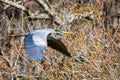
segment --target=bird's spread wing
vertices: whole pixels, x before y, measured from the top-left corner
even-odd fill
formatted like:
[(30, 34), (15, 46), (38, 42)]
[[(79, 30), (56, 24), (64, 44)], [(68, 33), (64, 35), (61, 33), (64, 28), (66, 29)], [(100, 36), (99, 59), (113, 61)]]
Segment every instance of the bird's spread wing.
[[(45, 45), (41, 44), (41, 39), (39, 39), (37, 35), (34, 36), (35, 35), (29, 34), (25, 36), (25, 38), (24, 38), (24, 49), (25, 49), (25, 51), (29, 59), (31, 59), (31, 60), (41, 60), (43, 56), (44, 53)], [(37, 44), (38, 44), (38, 45)], [(40, 44), (41, 44), (41, 45)]]
[(48, 36), (47, 40), (48, 44), (48, 46), (50, 46), (52, 48), (57, 50), (65, 55), (69, 57), (71, 57), (71, 54), (70, 54), (65, 46), (62, 42), (63, 41), (58, 40)]

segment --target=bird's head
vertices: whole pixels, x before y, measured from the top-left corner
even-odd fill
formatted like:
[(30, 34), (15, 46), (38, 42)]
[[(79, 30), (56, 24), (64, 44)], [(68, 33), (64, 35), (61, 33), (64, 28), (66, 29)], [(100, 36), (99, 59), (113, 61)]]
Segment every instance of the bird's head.
[(56, 39), (57, 40), (61, 40), (63, 37), (63, 35), (68, 34), (72, 34), (72, 32), (70, 32), (59, 30), (55, 30), (55, 31), (49, 34), (48, 37), (49, 39), (49, 37), (52, 38)]

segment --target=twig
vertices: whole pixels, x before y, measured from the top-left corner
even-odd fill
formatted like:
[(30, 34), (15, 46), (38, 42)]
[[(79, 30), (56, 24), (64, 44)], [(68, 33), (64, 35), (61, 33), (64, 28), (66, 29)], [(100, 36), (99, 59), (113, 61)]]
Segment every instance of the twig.
[(31, 16), (29, 13), (29, 12), (24, 6), (20, 5), (17, 3), (12, 1), (6, 0), (0, 0), (0, 2), (2, 2), (15, 7), (20, 9), (26, 13), (28, 15), (26, 16)]
[(7, 0), (0, 0), (0, 1), (9, 5), (14, 6), (24, 11), (26, 11), (26, 8), (23, 6), (11, 1)]
[[(41, 0), (36, 0), (40, 6), (41, 4), (42, 6), (43, 7), (45, 12), (53, 19), (55, 24), (58, 25), (60, 25), (62, 21), (58, 18), (54, 12), (52, 11), (51, 10), (47, 4)], [(31, 16), (28, 12), (28, 10), (23, 6), (11, 1), (7, 0), (0, 0), (2, 2), (7, 4), (18, 8), (24, 11), (25, 12), (27, 12), (27, 15)], [(34, 19), (34, 16), (31, 18)], [(36, 17), (35, 18), (36, 20)], [(38, 19), (38, 18), (37, 17), (37, 19)]]
[(49, 17), (45, 15), (46, 16), (34, 16), (31, 14), (29, 12), (24, 6), (20, 5), (16, 2), (14, 2), (7, 0), (0, 0), (0, 2), (6, 3), (7, 4), (13, 6), (22, 10), (26, 13), (28, 17), (27, 18), (34, 20), (38, 19), (42, 20), (51, 19)]
[(56, 13), (50, 9), (48, 5), (42, 0), (36, 0), (40, 6), (41, 5), (44, 9), (44, 10), (49, 16), (53, 18), (54, 23), (59, 26), (62, 22), (60, 18), (56, 16)]
[(41, 14), (37, 16), (32, 15), (34, 16), (28, 16), (24, 19), (31, 18), (33, 20), (50, 20), (50, 17), (46, 14)]

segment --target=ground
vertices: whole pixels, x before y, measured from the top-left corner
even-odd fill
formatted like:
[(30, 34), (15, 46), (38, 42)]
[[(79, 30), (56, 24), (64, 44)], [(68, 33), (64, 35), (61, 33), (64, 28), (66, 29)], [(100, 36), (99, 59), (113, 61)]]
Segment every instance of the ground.
[[(32, 4), (28, 5), (27, 7), (29, 15), (28, 16), (26, 12), (20, 10), (22, 9), (20, 8), (16, 8), (16, 5), (15, 5), (11, 7), (12, 4), (9, 4), (1, 0), (0, 5), (0, 66), (0, 80), (34, 80), (32, 79), (41, 80), (119, 80), (120, 78), (120, 15), (119, 17), (120, 12), (119, 9), (120, 1), (114, 0), (116, 1), (108, 0), (107, 1), (101, 0), (52, 0), (54, 1), (48, 0), (42, 0), (51, 8), (48, 11), (43, 9), (43, 5), (40, 6), (40, 10), (36, 6), (36, 10), (32, 10)], [(10, 35), (18, 35), (27, 33), (33, 30), (42, 29), (44, 28), (48, 28), (61, 29), (65, 31), (70, 31), (74, 33), (70, 35), (65, 35), (63, 39), (62, 40), (68, 49), (72, 56), (70, 59), (59, 52), (49, 47), (45, 50), (45, 54), (43, 60), (41, 61), (31, 61), (27, 59), (25, 54), (24, 47), (23, 37), (19, 36), (20, 37), (14, 37)], [(25, 7), (25, 2), (22, 4), (21, 0), (14, 0), (13, 3), (16, 3)], [(38, 7), (39, 5), (39, 0), (35, 0), (37, 5)], [(51, 15), (55, 13), (55, 16)], [(41, 15), (45, 17), (38, 16)]]

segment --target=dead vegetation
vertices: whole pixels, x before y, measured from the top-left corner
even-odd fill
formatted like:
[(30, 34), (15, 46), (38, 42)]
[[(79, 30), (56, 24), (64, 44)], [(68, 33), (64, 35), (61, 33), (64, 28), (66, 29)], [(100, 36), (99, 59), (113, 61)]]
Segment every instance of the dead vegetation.
[[(26, 4), (29, 0), (0, 0), (0, 66), (0, 80), (83, 80), (120, 80), (120, 0), (113, 0), (115, 1), (109, 0), (106, 1), (102, 0), (33, 0), (30, 3)], [(50, 48), (46, 49), (44, 57), (42, 61), (30, 61), (26, 58), (23, 45), (23, 37), (13, 37), (8, 35), (15, 35), (24, 34), (33, 30), (41, 29), (44, 28), (51, 28), (60, 29), (73, 32), (73, 34), (68, 36), (66, 35), (63, 41), (71, 53), (73, 58), (68, 58), (64, 56), (58, 52)], [(6, 2), (10, 1), (10, 3)]]

